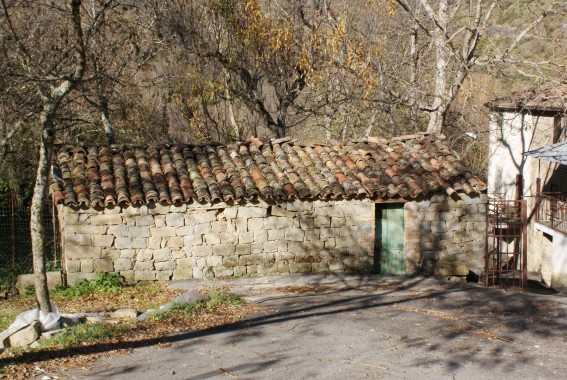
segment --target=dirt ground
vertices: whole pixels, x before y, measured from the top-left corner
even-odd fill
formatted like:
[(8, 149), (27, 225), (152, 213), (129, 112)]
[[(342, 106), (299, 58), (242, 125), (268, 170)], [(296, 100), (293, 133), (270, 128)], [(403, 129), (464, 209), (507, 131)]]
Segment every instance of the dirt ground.
[(540, 379), (563, 378), (567, 372), (567, 296), (541, 291), (524, 292), (489, 289), (475, 285), (458, 285), (431, 278), (373, 276), (316, 275), (246, 278), (223, 281), (188, 281), (171, 285), (193, 291), (197, 288), (225, 284), (248, 301), (265, 306), (267, 311), (249, 317), (245, 322), (219, 329), (173, 335), (167, 345), (154, 346), (141, 344), (128, 355), (103, 359), (89, 369), (55, 374), (58, 378), (107, 379), (182, 379), (225, 378), (256, 379), (260, 378), (281, 379), (323, 378), (327, 379), (433, 379), (440, 378), (463, 379)]

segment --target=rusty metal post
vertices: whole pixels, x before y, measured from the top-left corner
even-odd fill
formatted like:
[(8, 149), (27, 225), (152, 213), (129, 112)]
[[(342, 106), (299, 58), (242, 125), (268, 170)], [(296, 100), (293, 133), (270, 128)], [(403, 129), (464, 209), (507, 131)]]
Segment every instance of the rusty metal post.
[(527, 217), (526, 202), (524, 199), (521, 206), (522, 208), (522, 287), (524, 290), (527, 289), (527, 230)]

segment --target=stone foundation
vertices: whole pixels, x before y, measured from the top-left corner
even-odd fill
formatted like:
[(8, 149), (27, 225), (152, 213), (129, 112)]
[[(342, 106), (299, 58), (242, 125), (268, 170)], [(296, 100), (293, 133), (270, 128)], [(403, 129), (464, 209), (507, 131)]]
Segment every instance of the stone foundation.
[[(217, 204), (213, 206), (196, 204), (176, 206), (151, 205), (108, 208), (103, 210), (89, 208), (81, 209), (59, 206), (65, 271), (69, 285), (82, 278), (91, 279), (96, 272), (117, 272), (129, 282), (178, 280), (182, 279), (256, 275), (276, 273), (362, 272), (371, 272), (374, 266), (375, 204), (370, 199), (332, 201), (299, 201), (277, 204), (269, 204), (262, 201), (254, 204), (240, 205)], [(441, 194), (425, 201), (413, 201), (405, 204), (405, 271), (409, 273), (422, 270), (441, 275), (466, 275), (471, 267), (477, 268), (484, 249), (485, 197), (455, 201)]]

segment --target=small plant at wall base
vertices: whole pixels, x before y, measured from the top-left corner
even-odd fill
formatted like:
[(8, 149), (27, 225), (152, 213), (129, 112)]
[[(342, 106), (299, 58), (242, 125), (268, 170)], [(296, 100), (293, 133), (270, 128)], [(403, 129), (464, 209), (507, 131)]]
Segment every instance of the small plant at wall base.
[(90, 282), (84, 279), (78, 281), (72, 286), (60, 286), (55, 289), (54, 294), (64, 297), (71, 298), (84, 296), (85, 294), (92, 293), (116, 293), (120, 292), (123, 285), (122, 279), (118, 274), (112, 273), (106, 273), (100, 272), (95, 275), (94, 279)]

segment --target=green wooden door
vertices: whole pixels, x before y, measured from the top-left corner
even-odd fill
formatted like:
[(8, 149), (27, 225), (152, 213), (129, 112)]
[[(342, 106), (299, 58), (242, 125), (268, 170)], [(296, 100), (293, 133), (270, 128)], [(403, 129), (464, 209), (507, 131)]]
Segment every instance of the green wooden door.
[(403, 256), (404, 246), (404, 213), (403, 204), (376, 204), (376, 215), (375, 248), (375, 272), (383, 274), (404, 274), (404, 260)]

